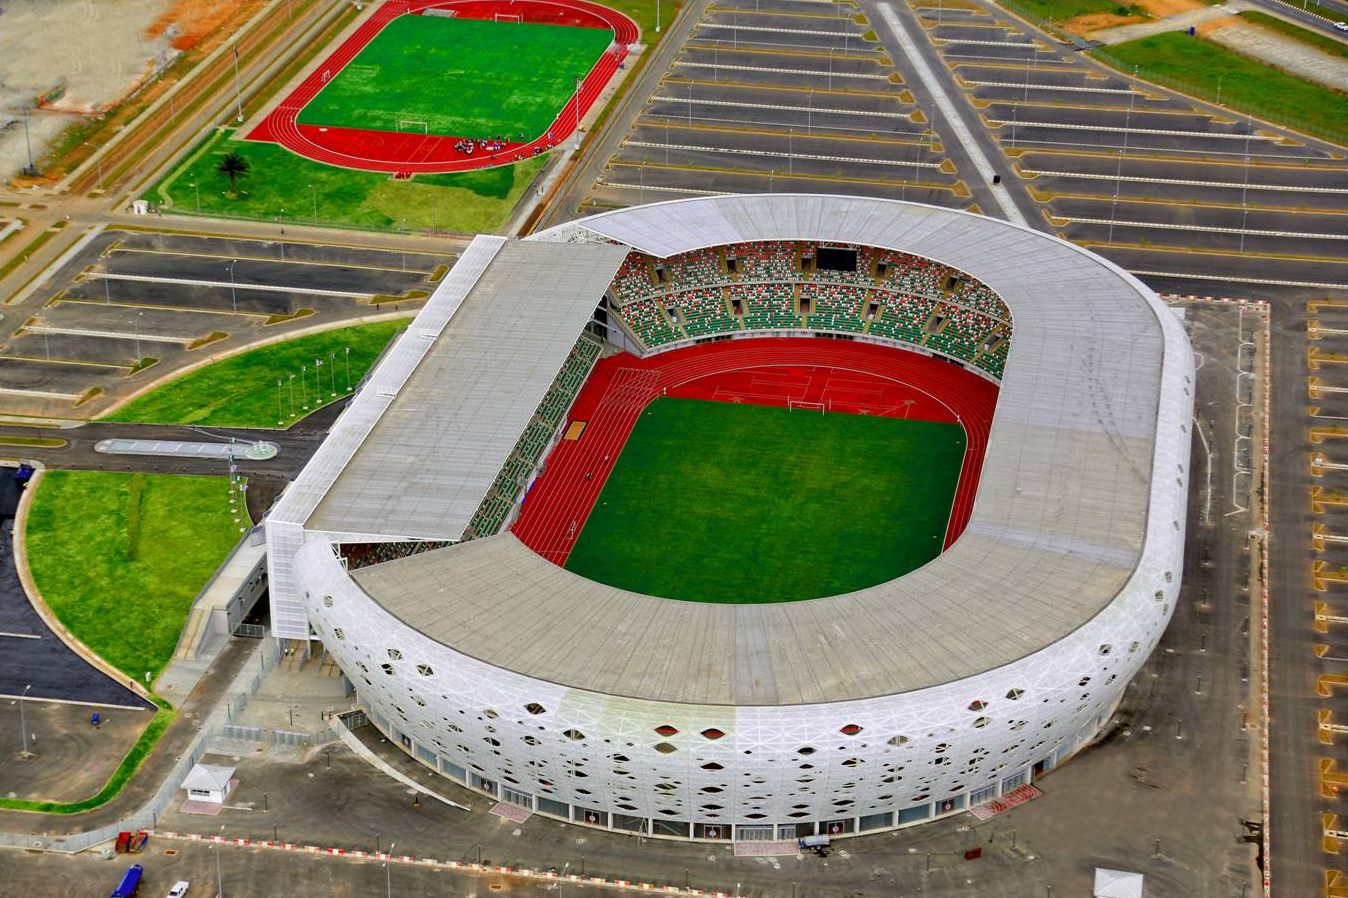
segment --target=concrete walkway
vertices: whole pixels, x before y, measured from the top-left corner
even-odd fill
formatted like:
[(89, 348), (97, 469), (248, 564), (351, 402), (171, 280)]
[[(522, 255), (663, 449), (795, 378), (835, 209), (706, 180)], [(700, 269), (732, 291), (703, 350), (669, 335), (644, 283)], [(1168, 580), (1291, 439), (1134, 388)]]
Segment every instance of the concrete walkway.
[(472, 811), (469, 807), (451, 800), (428, 789), (423, 785), (400, 772), (370, 750), (338, 719), (334, 717), (331, 721), (332, 728), (346, 746), (356, 754), (386, 775), (408, 786), (417, 792), (435, 799), (444, 804), (466, 811)]
[[(989, 214), (1001, 217), (1023, 227), (1029, 226), (1004, 184), (992, 184), (990, 174), (996, 170), (961, 117), (960, 112), (924, 57), (915, 40), (890, 3), (882, 3), (878, 6), (885, 23), (893, 34), (899, 49), (913, 68), (941, 111), (942, 123), (961, 145), (973, 163), (974, 170), (963, 172), (965, 177), (981, 181), (991, 193), (1000, 208), (984, 210)], [(933, 130), (938, 123), (932, 122)]]
[(1276, 31), (1241, 20), (1234, 20), (1228, 23), (1214, 23), (1212, 28), (1204, 33), (1205, 38), (1244, 55), (1259, 59), (1295, 75), (1336, 90), (1343, 90), (1348, 84), (1348, 59), (1337, 57)]

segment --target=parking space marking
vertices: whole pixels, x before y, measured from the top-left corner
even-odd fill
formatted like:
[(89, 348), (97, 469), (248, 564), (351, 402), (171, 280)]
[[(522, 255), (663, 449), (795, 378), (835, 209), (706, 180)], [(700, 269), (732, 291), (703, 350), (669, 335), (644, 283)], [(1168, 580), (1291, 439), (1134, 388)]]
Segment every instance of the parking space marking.
[(868, 80), (889, 81), (891, 77), (887, 74), (874, 73), (868, 74), (863, 73), (835, 72), (824, 70), (796, 69), (789, 68), (693, 62), (680, 59), (671, 64), (675, 67), (777, 74), (804, 75), (834, 78), (851, 78)]
[(952, 184), (916, 181), (898, 181), (881, 178), (870, 178), (788, 172), (774, 169), (768, 170), (731, 169), (714, 166), (667, 164), (653, 162), (643, 162), (615, 159), (610, 162), (612, 168), (622, 167), (653, 170), (722, 173), (764, 179), (782, 179), (829, 182), (834, 183), (880, 185), (889, 187), (897, 186), (949, 191), (959, 196), (962, 185), (959, 181)]
[[(1348, 289), (1348, 284), (1278, 279), (1255, 278), (1231, 274), (1206, 274), (1183, 272), (1172, 272), (1135, 268), (1129, 266), (1128, 271), (1135, 275), (1151, 277), (1160, 277), (1183, 280), (1197, 280), (1242, 283), (1258, 285), (1334, 289)], [(1181, 248), (1175, 251), (1190, 252), (1187, 248)], [(1342, 361), (1348, 362), (1348, 358)]]
[[(1312, 549), (1318, 552), (1324, 552), (1326, 543), (1348, 543), (1348, 536), (1327, 533), (1324, 529), (1326, 525), (1320, 522), (1312, 523)], [(1348, 467), (1343, 465), (1337, 465), (1334, 467), (1343, 468)]]
[(75, 401), (80, 399), (83, 394), (79, 394), (0, 386), (0, 395), (11, 395), (39, 399), (48, 399), (62, 401)]
[[(916, 138), (896, 137), (891, 134), (880, 136), (871, 131), (861, 135), (833, 133), (836, 129), (830, 127), (827, 133), (801, 135), (798, 129), (791, 126), (781, 126), (777, 128), (753, 127), (730, 127), (718, 125), (688, 124), (683, 116), (674, 117), (648, 115), (635, 124), (640, 127), (668, 130), (736, 134), (751, 134), (773, 136), (783, 136), (793, 132), (797, 137), (808, 139), (902, 146), (921, 146), (932, 152), (939, 152), (939, 145), (934, 145), (929, 135)], [(696, 121), (715, 121), (698, 117)]]
[[(1117, 88), (1078, 86), (1061, 86), (1032, 83), (1028, 84), (1013, 82), (1001, 82), (974, 80), (966, 79), (961, 76), (957, 76), (963, 85), (977, 87), (1013, 88), (1019, 90), (1035, 90), (1109, 94), (1147, 96), (1144, 92), (1134, 90), (1130, 88)], [(998, 102), (995, 98), (992, 102)]]
[[(1307, 332), (1311, 339), (1317, 340), (1326, 335), (1334, 336), (1348, 335), (1348, 329), (1325, 327), (1321, 325), (1318, 319), (1310, 319), (1307, 323)], [(1340, 239), (1348, 239), (1348, 235), (1346, 237)]]
[(0, 355), (0, 361), (13, 361), (46, 364), (56, 364), (81, 367), (112, 369), (129, 369), (131, 365), (64, 358), (49, 358), (42, 356), (10, 355)]
[[(652, 101), (658, 102), (738, 108), (765, 109), (796, 112), (805, 111), (799, 105), (781, 104), (770, 104), (716, 100), (688, 97), (680, 97), (665, 95), (656, 95), (651, 97)], [(815, 114), (835, 114), (909, 120), (910, 114), (884, 111), (839, 109), (835, 108), (811, 107), (810, 111)]]
[(873, 50), (865, 52), (824, 48), (822, 52), (806, 47), (795, 45), (782, 45), (780, 49), (759, 49), (753, 46), (741, 46), (727, 48), (723, 39), (714, 38), (715, 44), (697, 43), (694, 38), (685, 44), (683, 49), (731, 51), (737, 53), (825, 59), (861, 61), (879, 64), (880, 58), (877, 51)]
[(734, 195), (735, 192), (696, 188), (673, 187), (658, 185), (646, 185), (642, 183), (634, 184), (612, 181), (601, 178), (596, 183), (605, 186), (621, 189), (630, 189), (643, 192), (647, 191), (668, 192), (701, 196), (721, 196)]
[[(741, 119), (704, 115), (693, 115), (688, 112), (672, 113), (657, 113), (646, 111), (636, 124), (651, 127), (661, 127), (668, 122), (672, 127), (681, 122), (684, 128), (715, 127), (734, 132), (771, 134), (781, 136), (800, 128), (798, 124), (787, 122), (765, 122), (754, 119)], [(926, 128), (899, 131), (900, 126), (911, 123), (911, 113), (897, 113), (884, 138), (877, 138), (875, 128), (842, 126), (831, 123), (813, 130), (807, 121), (805, 136), (831, 140), (858, 140), (887, 139), (912, 145), (920, 144), (933, 149), (930, 133)], [(747, 108), (764, 108), (759, 104), (738, 104)], [(697, 122), (720, 123), (715, 125), (698, 125)], [(774, 126), (775, 130), (762, 128), (764, 124)], [(685, 98), (677, 101), (686, 105), (689, 101)], [(747, 128), (725, 126), (752, 126)], [(912, 135), (907, 137), (896, 137), (896, 135)]]
[(1315, 631), (1322, 634), (1327, 633), (1329, 624), (1348, 624), (1348, 616), (1330, 614), (1328, 603), (1321, 601), (1314, 601), (1313, 605), (1314, 627)]
[[(27, 325), (24, 330), (31, 333), (54, 335), (87, 336), (148, 342), (170, 343), (184, 345), (192, 343), (196, 337), (178, 337), (163, 335), (150, 335), (117, 331), (72, 328), (41, 325)], [(100, 365), (107, 367), (127, 367), (124, 365), (115, 365), (93, 362), (79, 362), (79, 364)]]
[(1033, 49), (1037, 52), (1052, 52), (1049, 48), (1044, 47), (1036, 42), (1008, 41), (995, 41), (976, 39), (948, 38), (934, 38), (933, 43), (939, 46), (954, 45), (966, 45), (1012, 47), (1022, 49)]
[[(697, 29), (745, 31), (763, 33), (773, 33), (836, 37), (842, 36), (854, 39), (860, 39), (854, 30), (845, 31), (822, 29), (803, 29), (748, 25), (703, 21), (698, 23)], [(851, 24), (850, 20), (842, 20)]]
[(160, 283), (190, 286), (215, 287), (228, 287), (258, 291), (288, 293), (299, 293), (354, 298), (361, 298), (371, 295), (367, 292), (357, 292), (295, 286), (285, 286), (198, 279), (189, 279), (121, 274), (106, 272), (91, 272), (88, 277), (101, 279), (147, 283)]
[(904, 167), (940, 169), (943, 164), (938, 162), (919, 162), (903, 160), (840, 156), (779, 151), (738, 148), (715, 147), (644, 141), (626, 140), (622, 145), (643, 148), (678, 150), (714, 153), (724, 155), (737, 155), (782, 158)]
[[(1018, 120), (1014, 123), (1020, 128), (1037, 127), (1066, 130), (1089, 131), (1167, 136), (1194, 137), (1230, 140), (1256, 140), (1274, 142), (1283, 141), (1282, 135), (1228, 133), (1165, 129), (1149, 129), (1100, 124), (1043, 122)], [(1011, 120), (986, 118), (986, 123), (991, 127), (1013, 124)]]
[[(407, 273), (420, 273), (429, 274), (432, 269), (407, 268), (390, 265), (374, 265), (362, 263), (254, 256), (239, 254), (226, 254), (172, 250), (163, 250), (141, 247), (127, 247), (118, 245), (109, 248), (103, 259), (120, 254), (131, 253), (155, 256), (177, 256), (200, 259), (213, 259), (239, 261), (252, 261), (278, 264)], [(311, 246), (306, 243), (297, 243), (298, 246)]]
[(275, 313), (265, 312), (238, 311), (209, 308), (154, 304), (141, 302), (115, 301), (110, 302), (102, 299), (84, 298), (73, 298), (66, 296), (51, 302), (50, 306), (71, 304), (103, 307), (161, 311), (186, 314), (227, 315), (268, 319), (273, 317)]
[[(1227, 234), (1242, 234), (1252, 236), (1265, 236), (1289, 238), (1348, 241), (1348, 234), (1297, 232), (1261, 229), (1205, 226), (1163, 222), (1151, 222), (1116, 219), (1104, 219), (1050, 215), (1050, 220), (1056, 222), (1101, 225), (1110, 225), (1120, 227), (1186, 231)], [(1328, 333), (1348, 334), (1348, 330), (1327, 330)]]
[(1029, 177), (1046, 176), (1079, 179), (1113, 181), (1120, 180), (1132, 183), (1145, 183), (1203, 187), (1214, 187), (1240, 189), (1295, 192), (1302, 193), (1328, 193), (1348, 196), (1348, 188), (1335, 188), (1316, 186), (1265, 184), (1254, 182), (1229, 182), (1187, 179), (1164, 178), (1129, 175), (1122, 176), (1105, 173), (1075, 172), (1026, 168), (1022, 169), (1017, 166), (1021, 175)]
[(1339, 353), (1323, 352), (1314, 346), (1309, 346), (1307, 352), (1307, 365), (1312, 370), (1317, 370), (1324, 364), (1348, 364), (1348, 356)]
[(746, 90), (798, 93), (807, 93), (812, 99), (814, 95), (876, 97), (898, 101), (898, 97), (893, 91), (852, 88), (832, 88), (761, 83), (738, 81), (728, 81), (697, 79), (686, 77), (672, 77), (665, 80), (664, 85), (694, 85), (702, 87), (731, 88)]

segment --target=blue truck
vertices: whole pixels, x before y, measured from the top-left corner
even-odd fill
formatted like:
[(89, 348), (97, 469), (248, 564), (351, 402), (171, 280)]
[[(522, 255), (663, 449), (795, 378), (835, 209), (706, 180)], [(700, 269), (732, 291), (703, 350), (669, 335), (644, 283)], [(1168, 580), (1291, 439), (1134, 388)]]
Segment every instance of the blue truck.
[(142, 865), (136, 864), (127, 868), (118, 886), (111, 894), (111, 898), (134, 898), (138, 893), (143, 873)]

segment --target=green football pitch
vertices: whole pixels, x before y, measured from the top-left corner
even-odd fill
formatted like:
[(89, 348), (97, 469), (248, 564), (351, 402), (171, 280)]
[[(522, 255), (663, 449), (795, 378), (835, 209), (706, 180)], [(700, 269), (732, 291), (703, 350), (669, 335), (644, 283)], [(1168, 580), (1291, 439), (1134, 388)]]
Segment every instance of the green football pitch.
[(404, 15), (392, 20), (299, 112), (299, 124), (393, 131), (423, 130), (436, 135), (482, 138), (502, 135), (514, 141), (522, 131), (528, 140), (545, 133), (575, 91), (575, 79), (584, 77), (614, 38), (607, 29), (413, 15)]
[(587, 578), (650, 595), (709, 602), (746, 603), (803, 600), (855, 590), (897, 577), (924, 564), (940, 552), (966, 445), (959, 425), (685, 399), (660, 398), (643, 411), (576, 542), (565, 567)]

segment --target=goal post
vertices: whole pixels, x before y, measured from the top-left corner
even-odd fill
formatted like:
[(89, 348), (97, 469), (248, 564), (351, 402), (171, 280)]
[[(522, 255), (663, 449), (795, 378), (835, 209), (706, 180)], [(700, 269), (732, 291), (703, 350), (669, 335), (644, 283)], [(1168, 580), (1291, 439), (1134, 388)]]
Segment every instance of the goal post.
[(805, 411), (818, 411), (822, 416), (828, 409), (828, 402), (816, 402), (788, 399), (789, 410), (794, 411), (798, 410)]
[(498, 22), (508, 22), (523, 23), (523, 19), (522, 14), (498, 13), (494, 13), (494, 20)]
[(398, 119), (398, 132), (416, 132), (424, 134), (428, 134), (428, 122), (420, 120)]

